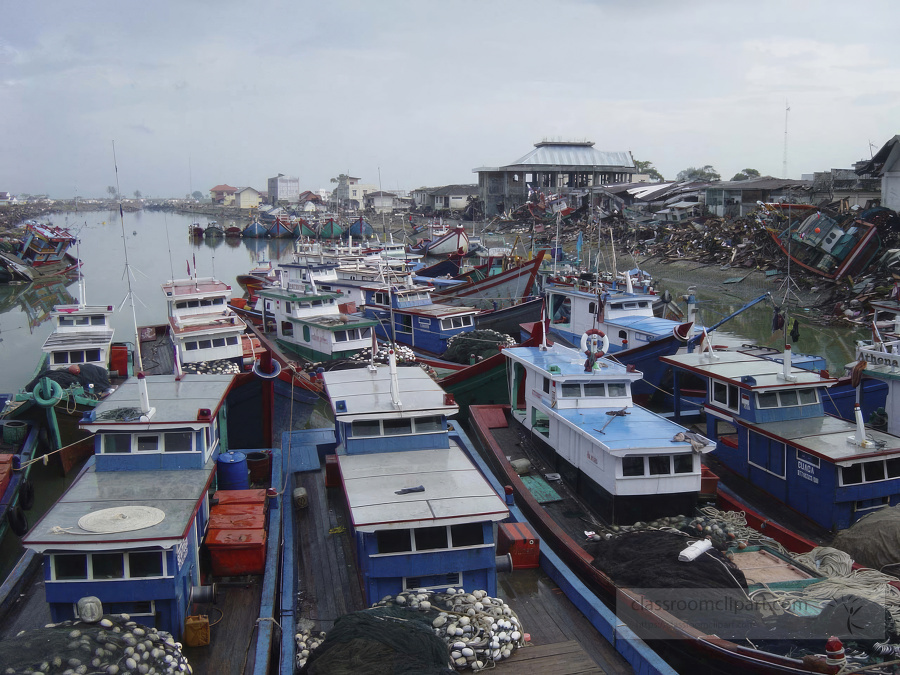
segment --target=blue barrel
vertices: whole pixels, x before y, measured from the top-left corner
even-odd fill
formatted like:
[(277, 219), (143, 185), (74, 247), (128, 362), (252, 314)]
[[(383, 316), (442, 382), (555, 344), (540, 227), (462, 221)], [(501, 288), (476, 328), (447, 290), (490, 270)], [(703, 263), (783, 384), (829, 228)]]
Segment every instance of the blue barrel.
[(219, 490), (245, 490), (250, 488), (248, 465), (245, 454), (240, 452), (227, 452), (220, 454), (217, 460), (217, 469), (218, 475), (217, 482)]

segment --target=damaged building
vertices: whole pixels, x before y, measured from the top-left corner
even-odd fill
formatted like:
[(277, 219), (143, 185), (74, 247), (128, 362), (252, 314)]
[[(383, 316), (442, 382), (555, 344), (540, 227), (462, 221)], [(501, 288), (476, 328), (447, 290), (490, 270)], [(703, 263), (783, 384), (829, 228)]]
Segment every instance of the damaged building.
[(508, 165), (496, 167), (480, 167), (472, 170), (478, 174), (479, 193), (485, 207), (485, 215), (489, 217), (516, 209), (528, 201), (530, 193), (536, 191), (568, 198), (571, 204), (580, 203), (592, 190), (606, 184), (627, 183), (637, 171), (631, 153), (626, 151), (614, 152), (597, 150), (591, 141), (543, 141), (535, 144), (534, 149)]

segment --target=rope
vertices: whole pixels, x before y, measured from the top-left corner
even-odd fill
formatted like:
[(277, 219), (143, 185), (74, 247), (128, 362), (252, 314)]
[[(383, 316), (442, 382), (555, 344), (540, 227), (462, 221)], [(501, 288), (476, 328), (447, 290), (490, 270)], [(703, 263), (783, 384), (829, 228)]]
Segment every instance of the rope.
[(15, 471), (21, 471), (32, 464), (39, 462), (46, 462), (50, 455), (57, 453), (86, 441), (97, 434), (91, 434), (86, 437), (56, 450), (52, 451), (21, 464), (19, 468)]
[(722, 511), (712, 506), (705, 506), (698, 510), (705, 516), (722, 521), (732, 528), (736, 540), (753, 541), (773, 548), (782, 553), (788, 554), (788, 550), (778, 542), (762, 534), (747, 524), (746, 515), (744, 511)]

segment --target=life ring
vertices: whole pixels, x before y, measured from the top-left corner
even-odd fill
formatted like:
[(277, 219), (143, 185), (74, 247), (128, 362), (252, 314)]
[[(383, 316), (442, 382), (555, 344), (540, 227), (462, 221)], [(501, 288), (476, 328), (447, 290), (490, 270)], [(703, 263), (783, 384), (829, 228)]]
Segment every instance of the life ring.
[(24, 512), (20, 506), (18, 505), (8, 510), (7, 517), (10, 528), (16, 535), (20, 537), (27, 533), (28, 529), (28, 523)]
[(277, 361), (273, 360), (272, 363), (273, 368), (272, 372), (268, 373), (263, 372), (260, 366), (260, 361), (258, 360), (254, 362), (252, 370), (254, 374), (263, 379), (274, 379), (278, 377), (282, 370), (281, 364)]
[(35, 499), (35, 493), (33, 483), (29, 480), (24, 480), (19, 489), (19, 504), (25, 511), (29, 510), (33, 507)]
[(863, 360), (859, 360), (854, 366), (851, 371), (851, 382), (853, 387), (855, 388), (859, 386), (861, 382), (862, 378), (862, 374), (867, 366), (867, 362)]
[(64, 395), (63, 389), (59, 383), (49, 378), (43, 377), (35, 386), (32, 392), (35, 402), (42, 407), (52, 407), (58, 404)]
[(588, 329), (581, 337), (580, 344), (582, 352), (588, 352), (588, 343), (591, 339), (591, 336), (600, 336), (602, 348), (597, 354), (597, 356), (602, 356), (608, 352), (609, 348), (609, 341), (605, 333), (597, 329)]

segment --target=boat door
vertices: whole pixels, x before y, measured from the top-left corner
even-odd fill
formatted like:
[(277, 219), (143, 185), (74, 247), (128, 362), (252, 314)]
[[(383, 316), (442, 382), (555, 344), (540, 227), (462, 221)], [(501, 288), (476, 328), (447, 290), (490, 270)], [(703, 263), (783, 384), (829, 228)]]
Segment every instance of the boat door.
[(526, 400), (526, 386), (527, 372), (523, 365), (519, 363), (514, 363), (511, 376), (512, 380), (512, 386), (510, 398), (512, 406), (512, 411), (523, 415), (527, 407)]

